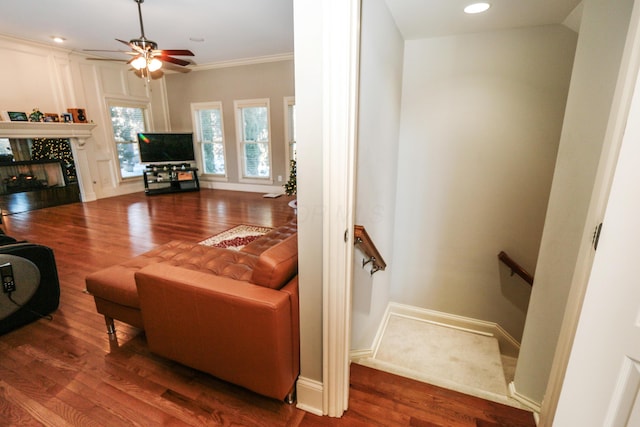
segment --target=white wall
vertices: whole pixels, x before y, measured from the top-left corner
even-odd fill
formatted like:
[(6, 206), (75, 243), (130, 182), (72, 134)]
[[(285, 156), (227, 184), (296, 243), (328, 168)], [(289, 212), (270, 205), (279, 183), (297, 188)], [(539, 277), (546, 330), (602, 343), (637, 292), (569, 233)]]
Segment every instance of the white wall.
[[(619, 80), (617, 95), (623, 87), (625, 96), (632, 96), (630, 111), (621, 113), (621, 133), (611, 143), (616, 154), (606, 175), (611, 178), (611, 191), (607, 200), (602, 232), (594, 258), (582, 309), (553, 424), (559, 426), (640, 426), (638, 391), (638, 343), (640, 339), (637, 320), (640, 298), (638, 253), (640, 238), (640, 199), (637, 194), (640, 171), (640, 85), (638, 78), (638, 49), (640, 41), (636, 30), (633, 43), (625, 48), (636, 57), (622, 66), (629, 72), (628, 86)], [(637, 3), (630, 24), (638, 29), (640, 10)], [(600, 161), (599, 175), (606, 164)], [(540, 425), (551, 425), (542, 418)], [(620, 97), (614, 97), (615, 106)], [(605, 150), (602, 158), (608, 157)], [(594, 191), (594, 200), (598, 198)]]
[(521, 336), (526, 314), (526, 299), (514, 297), (512, 286), (521, 287), (515, 294), (530, 292), (523, 281), (500, 283), (507, 276), (496, 255), (504, 249), (530, 272), (534, 272), (559, 139), (576, 41), (576, 34), (560, 25), (407, 41), (405, 50), (396, 206), (392, 299), (397, 302), (497, 323), (518, 340)]
[(539, 254), (535, 281), (519, 359), (514, 382), (517, 392), (535, 402), (542, 402), (547, 384), (576, 264), (581, 242), (591, 238), (591, 232), (585, 230), (585, 223), (607, 126), (630, 16), (633, 0), (617, 0), (614, 8), (609, 0), (585, 0), (573, 72), (556, 166)]
[(364, 226), (389, 267), (371, 276), (368, 269), (361, 269), (364, 254), (356, 251), (353, 288), (352, 336), (351, 348), (355, 350), (369, 350), (390, 298), (391, 276), (395, 263), (393, 255), (393, 232), (397, 169), (398, 142), (402, 85), (402, 71), (404, 42), (392, 18), (384, 0), (363, 0), (362, 5), (360, 67), (360, 100), (355, 223)]
[[(3, 65), (0, 69), (0, 110), (7, 111), (19, 111), (29, 113), (37, 106), (42, 112), (59, 113), (66, 113), (66, 109), (74, 106), (76, 96), (73, 91), (67, 52), (57, 49), (44, 49), (39, 45), (27, 43), (21, 43), (17, 40), (3, 37), (0, 41), (0, 54), (2, 58)], [(58, 86), (57, 82), (63, 82), (63, 87)]]

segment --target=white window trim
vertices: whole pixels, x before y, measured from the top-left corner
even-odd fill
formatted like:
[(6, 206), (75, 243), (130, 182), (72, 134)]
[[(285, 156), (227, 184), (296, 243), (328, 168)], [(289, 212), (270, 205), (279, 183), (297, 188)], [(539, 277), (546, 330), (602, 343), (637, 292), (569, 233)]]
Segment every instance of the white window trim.
[(289, 179), (290, 173), (290, 164), (291, 158), (290, 151), (290, 141), (293, 140), (289, 130), (290, 126), (289, 115), (289, 107), (295, 105), (295, 96), (288, 96), (283, 98), (284, 124), (284, 132), (285, 136), (284, 141), (285, 154), (286, 176), (285, 182)]
[(151, 103), (147, 100), (141, 100), (118, 98), (110, 98), (105, 98), (106, 104), (106, 123), (109, 123), (108, 129), (109, 150), (111, 154), (113, 168), (117, 177), (119, 182), (130, 182), (144, 179), (142, 175), (130, 177), (122, 177), (120, 164), (118, 158), (117, 143), (115, 140), (111, 116), (111, 107), (115, 106), (118, 107), (141, 108), (144, 110), (145, 131), (150, 133), (153, 129)]
[[(228, 172), (227, 149), (226, 138), (224, 130), (224, 113), (221, 101), (212, 101), (208, 102), (201, 102), (191, 103), (191, 111), (192, 123), (194, 131), (194, 141), (197, 145), (196, 154), (196, 160), (198, 167), (201, 172), (203, 179), (208, 180), (226, 182), (228, 181)], [(222, 139), (223, 151), (225, 166), (225, 174), (217, 174), (205, 173), (204, 164), (204, 160), (202, 152), (203, 144), (204, 144), (200, 139), (201, 134), (200, 123), (197, 114), (198, 110), (207, 110), (210, 109), (219, 109), (221, 115)]]
[[(260, 99), (234, 100), (234, 107), (236, 130), (236, 140), (238, 163), (238, 178), (240, 183), (265, 184), (273, 184), (273, 158), (272, 143), (271, 120), (270, 98), (262, 98)], [(267, 106), (268, 128), (269, 138), (267, 143), (269, 152), (269, 176), (264, 178), (246, 177), (243, 176), (244, 168), (244, 159), (242, 119), (240, 109), (248, 107), (263, 107)]]

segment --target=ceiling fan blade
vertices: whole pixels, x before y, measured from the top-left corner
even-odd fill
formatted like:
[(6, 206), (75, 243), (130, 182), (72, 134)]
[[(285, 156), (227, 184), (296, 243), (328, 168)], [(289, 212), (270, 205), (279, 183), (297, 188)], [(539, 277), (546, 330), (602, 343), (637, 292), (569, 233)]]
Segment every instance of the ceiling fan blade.
[(130, 43), (126, 41), (119, 39), (116, 38), (115, 40), (124, 44), (130, 47), (132, 47)]
[(175, 65), (169, 62), (165, 62), (163, 66), (163, 70), (170, 71), (174, 71), (182, 73), (188, 73), (192, 71), (192, 70), (193, 69), (182, 66)]
[(194, 53), (189, 50), (183, 49), (163, 49), (161, 50), (155, 50), (151, 53), (155, 55), (161, 54), (159, 55), (187, 56), (195, 56)]
[(156, 58), (164, 62), (167, 62), (182, 66), (190, 65), (192, 63), (191, 62), (184, 60), (176, 58), (174, 58), (170, 56), (160, 55), (161, 56), (156, 56)]
[(144, 50), (137, 46), (132, 43), (122, 40), (118, 39), (114, 39), (128, 46), (133, 50), (139, 53), (144, 53)]
[(128, 51), (120, 50), (116, 50), (98, 49), (82, 49), (83, 51), (92, 52), (115, 52), (124, 53), (128, 53)]
[(122, 62), (126, 62), (129, 63), (126, 60), (122, 59), (123, 60), (119, 59), (103, 58), (86, 58), (87, 60), (102, 61)]

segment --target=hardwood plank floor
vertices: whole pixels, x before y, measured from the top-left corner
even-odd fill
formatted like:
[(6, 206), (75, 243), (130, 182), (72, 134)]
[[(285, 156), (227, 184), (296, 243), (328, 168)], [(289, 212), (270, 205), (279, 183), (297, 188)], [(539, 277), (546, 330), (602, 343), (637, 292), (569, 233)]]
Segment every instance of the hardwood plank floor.
[(3, 227), (7, 235), (51, 247), (55, 253), (61, 288), (61, 302), (51, 321), (39, 320), (0, 337), (0, 426), (161, 426), (241, 425), (246, 426), (487, 426), (535, 426), (530, 413), (356, 365), (352, 366), (350, 408), (341, 419), (315, 416), (278, 401), (266, 398), (150, 353), (142, 331), (117, 321), (118, 341), (113, 343), (107, 337), (102, 316), (96, 313), (92, 298), (84, 292), (84, 278), (89, 273), (132, 257), (171, 240), (199, 241), (239, 224), (248, 224), (274, 227), (288, 222), (295, 214), (287, 204), (292, 198), (264, 199), (260, 194), (223, 191), (203, 190), (199, 192), (146, 196), (141, 193), (32, 211), (3, 217)]

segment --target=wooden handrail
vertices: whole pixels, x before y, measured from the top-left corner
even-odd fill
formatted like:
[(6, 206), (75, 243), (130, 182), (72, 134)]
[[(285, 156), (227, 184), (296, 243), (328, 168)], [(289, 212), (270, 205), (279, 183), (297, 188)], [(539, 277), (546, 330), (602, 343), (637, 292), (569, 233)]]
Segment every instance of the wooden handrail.
[(359, 225), (354, 225), (355, 244), (362, 250), (368, 259), (363, 260), (363, 267), (369, 263), (372, 263), (371, 273), (372, 275), (379, 270), (385, 270), (386, 264), (381, 255), (363, 226)]
[(511, 269), (511, 274), (517, 274), (528, 283), (533, 286), (534, 277), (529, 273), (502, 250), (498, 255), (499, 260), (501, 261)]

